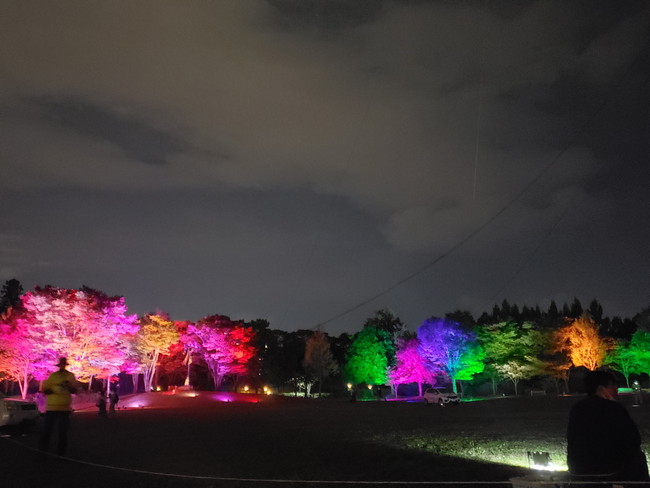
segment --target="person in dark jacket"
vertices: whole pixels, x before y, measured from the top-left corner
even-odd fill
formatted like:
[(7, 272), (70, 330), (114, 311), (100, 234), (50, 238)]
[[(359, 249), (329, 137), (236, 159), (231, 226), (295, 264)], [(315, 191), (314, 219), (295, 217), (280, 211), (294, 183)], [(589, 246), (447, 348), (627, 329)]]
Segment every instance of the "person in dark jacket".
[(567, 434), (567, 460), (570, 474), (582, 476), (592, 475), (605, 476), (611, 480), (632, 481), (645, 481), (649, 479), (646, 458), (640, 447), (641, 439), (639, 431), (626, 409), (617, 400), (617, 384), (613, 375), (605, 371), (593, 371), (585, 376), (585, 386), (588, 396), (574, 405), (570, 412)]

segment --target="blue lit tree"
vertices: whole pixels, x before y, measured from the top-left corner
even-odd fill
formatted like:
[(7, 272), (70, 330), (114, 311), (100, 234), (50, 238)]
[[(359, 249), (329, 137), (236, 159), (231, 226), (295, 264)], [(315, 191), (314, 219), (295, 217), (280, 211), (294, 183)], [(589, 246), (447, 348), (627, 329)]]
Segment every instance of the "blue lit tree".
[(417, 333), (420, 344), (420, 354), (432, 370), (441, 370), (449, 377), (454, 392), (457, 392), (456, 380), (469, 380), (484, 369), (485, 350), (478, 343), (474, 333), (467, 330), (458, 323), (447, 319), (431, 318), (424, 321)]

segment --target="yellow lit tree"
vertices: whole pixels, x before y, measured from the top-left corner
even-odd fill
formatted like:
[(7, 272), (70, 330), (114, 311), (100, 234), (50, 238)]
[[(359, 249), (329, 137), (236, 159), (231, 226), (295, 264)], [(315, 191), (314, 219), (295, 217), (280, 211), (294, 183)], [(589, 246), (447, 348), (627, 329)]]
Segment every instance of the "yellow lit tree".
[(593, 371), (602, 365), (609, 350), (613, 349), (613, 343), (611, 339), (601, 337), (598, 332), (598, 326), (589, 315), (585, 314), (573, 320), (566, 326), (558, 330), (555, 334), (555, 351), (567, 353), (566, 354), (574, 367), (584, 366), (586, 368)]

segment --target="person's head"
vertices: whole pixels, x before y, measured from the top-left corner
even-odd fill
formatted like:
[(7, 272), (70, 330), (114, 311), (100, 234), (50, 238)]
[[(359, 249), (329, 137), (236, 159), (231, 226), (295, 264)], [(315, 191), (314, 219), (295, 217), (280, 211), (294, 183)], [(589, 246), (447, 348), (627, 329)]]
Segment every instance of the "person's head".
[(617, 382), (613, 374), (607, 371), (589, 371), (584, 378), (584, 384), (586, 391), (589, 396), (598, 396), (609, 399), (613, 399), (616, 398), (618, 391)]
[(65, 369), (65, 368), (68, 364), (67, 358), (65, 357), (61, 357), (59, 360), (58, 364), (57, 362), (57, 367), (61, 370)]

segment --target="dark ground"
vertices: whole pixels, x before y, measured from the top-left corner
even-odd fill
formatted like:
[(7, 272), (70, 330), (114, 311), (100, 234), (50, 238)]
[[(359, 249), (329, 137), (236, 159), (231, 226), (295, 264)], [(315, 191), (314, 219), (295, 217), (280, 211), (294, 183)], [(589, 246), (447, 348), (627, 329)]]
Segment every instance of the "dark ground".
[[(44, 462), (37, 459), (37, 431), (26, 437), (0, 439), (1, 487), (167, 487), (171, 488), (313, 486), (360, 486), (364, 485), (281, 483), (172, 477), (132, 471), (137, 470), (193, 476), (292, 480), (433, 481), (506, 481), (511, 477), (529, 473), (526, 469), (433, 455), (425, 450), (409, 448), (395, 440), (405, 434), (423, 436), (453, 435), (490, 437), (562, 439), (570, 406), (577, 398), (550, 397), (518, 398), (465, 403), (456, 407), (426, 407), (421, 404), (397, 402), (358, 402), (273, 398), (257, 403), (217, 403), (206, 394), (196, 398), (182, 398), (155, 395), (157, 408), (119, 410), (113, 419), (98, 418), (92, 409), (74, 413), (70, 431), (69, 460), (50, 458)], [(642, 408), (629, 409), (647, 439), (650, 422), (647, 402)], [(124, 468), (119, 470), (98, 465)]]

